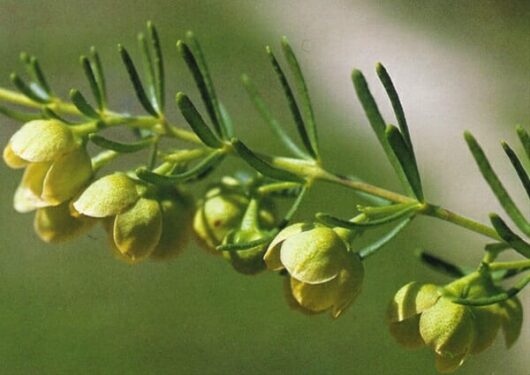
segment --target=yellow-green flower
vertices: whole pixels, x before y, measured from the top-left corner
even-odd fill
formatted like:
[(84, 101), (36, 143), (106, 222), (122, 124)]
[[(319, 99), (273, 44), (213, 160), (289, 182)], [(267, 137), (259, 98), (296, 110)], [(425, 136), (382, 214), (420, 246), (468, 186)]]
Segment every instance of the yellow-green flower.
[(56, 206), (72, 198), (85, 186), (92, 176), (92, 167), (90, 158), (85, 149), (75, 137), (69, 127), (56, 120), (35, 120), (25, 124), (14, 134), (3, 152), (3, 158), (7, 165), (13, 168), (26, 168), (21, 182), (15, 194), (14, 203), (15, 209), (20, 212), (28, 212), (41, 207)]
[[(232, 231), (239, 229), (242, 220), (250, 201), (244, 194), (237, 192), (226, 190), (221, 187), (215, 187), (208, 191), (203, 201), (199, 202), (195, 215), (193, 225), (194, 231), (200, 243), (209, 251), (214, 254), (220, 254), (214, 249), (222, 243), (227, 234)], [(261, 208), (259, 212), (259, 224), (264, 229), (269, 229), (273, 227), (276, 220), (273, 208), (271, 204), (266, 202)]]
[[(425, 346), (432, 348), (436, 356), (435, 361), (437, 370), (444, 373), (454, 371), (463, 364), (470, 355), (480, 353), (491, 345), (495, 339), (501, 324), (509, 346), (513, 344), (520, 332), (522, 319), (522, 310), (519, 302), (516, 298), (500, 303), (484, 306), (467, 306), (455, 303), (442, 295), (438, 286), (431, 284), (423, 284), (415, 282), (411, 282), (400, 289), (393, 298), (387, 313), (387, 319), (392, 336), (402, 345), (408, 348), (419, 348)], [(493, 293), (497, 291), (491, 286), (481, 280), (468, 289), (467, 294), (472, 298), (484, 297), (486, 293)], [(464, 285), (460, 280), (445, 288), (455, 293), (460, 293)]]
[(146, 186), (121, 173), (117, 173), (103, 177), (96, 181), (85, 190), (73, 204), (74, 209), (81, 214), (91, 217), (105, 219), (107, 231), (110, 237), (112, 246), (123, 259), (133, 263), (146, 259), (152, 255), (156, 258), (168, 258), (179, 253), (187, 238), (187, 229), (190, 225), (185, 219), (192, 219), (189, 210), (189, 205), (183, 197), (175, 193), (172, 197), (164, 196), (161, 202), (156, 194), (150, 194)]
[(361, 291), (364, 272), (364, 268), (358, 255), (348, 250), (348, 246), (338, 233), (331, 228), (309, 224), (295, 224), (286, 228), (279, 233), (269, 246), (264, 258), (268, 268), (277, 271), (286, 269), (290, 276), (290, 286), (294, 299), (305, 309), (316, 312), (330, 311), (332, 316), (336, 318), (351, 304)]

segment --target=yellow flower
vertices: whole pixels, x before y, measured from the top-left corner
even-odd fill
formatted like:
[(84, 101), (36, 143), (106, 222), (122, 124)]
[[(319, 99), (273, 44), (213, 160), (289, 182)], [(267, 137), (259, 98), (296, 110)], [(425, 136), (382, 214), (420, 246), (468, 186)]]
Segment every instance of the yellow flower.
[(20, 212), (28, 212), (41, 207), (56, 206), (70, 199), (77, 194), (92, 176), (92, 167), (90, 158), (85, 149), (75, 137), (69, 127), (55, 120), (37, 120), (26, 123), (13, 136), (3, 152), (3, 158), (7, 165), (13, 168), (26, 168), (21, 182), (15, 194), (14, 203), (15, 209)]
[[(522, 311), (519, 301), (515, 298), (503, 302), (485, 306), (467, 306), (455, 303), (441, 294), (437, 285), (411, 282), (400, 289), (393, 298), (387, 313), (387, 319), (392, 336), (402, 345), (408, 348), (418, 348), (425, 346), (432, 348), (436, 356), (436, 367), (441, 373), (452, 372), (462, 365), (469, 355), (480, 353), (491, 345), (495, 339), (499, 329), (502, 325), (508, 345), (513, 344), (520, 332), (522, 319)], [(499, 291), (492, 285), (481, 280), (470, 287), (468, 293), (470, 298), (479, 298)], [(460, 293), (464, 285), (460, 279), (445, 288), (451, 292)]]
[(286, 228), (279, 233), (269, 246), (264, 258), (268, 268), (276, 271), (286, 269), (290, 276), (290, 286), (294, 299), (305, 309), (316, 312), (330, 311), (332, 316), (336, 318), (351, 304), (361, 291), (364, 269), (361, 261), (358, 255), (348, 250), (348, 246), (337, 232), (330, 228), (308, 224), (295, 224)]
[(116, 173), (101, 178), (88, 187), (73, 204), (75, 210), (84, 215), (96, 218), (105, 218), (107, 231), (111, 239), (111, 245), (123, 259), (133, 263), (146, 259), (151, 256), (158, 259), (170, 257), (179, 253), (184, 245), (188, 236), (189, 220), (191, 216), (189, 209), (190, 203), (182, 196), (174, 192), (172, 196), (165, 196), (159, 203), (157, 195), (150, 194), (146, 186), (134, 180), (122, 173)]

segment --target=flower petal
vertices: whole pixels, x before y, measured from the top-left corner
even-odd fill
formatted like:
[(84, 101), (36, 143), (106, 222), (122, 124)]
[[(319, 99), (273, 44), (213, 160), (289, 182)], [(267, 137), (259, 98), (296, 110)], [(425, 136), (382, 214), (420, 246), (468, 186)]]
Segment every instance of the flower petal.
[(150, 199), (140, 198), (131, 208), (122, 213), (117, 215), (114, 223), (113, 234), (114, 242), (121, 253), (134, 260), (142, 259), (146, 257), (154, 250), (160, 239), (162, 228), (162, 216), (160, 207), (157, 201)]
[(317, 284), (326, 282), (336, 277), (340, 270), (344, 265), (345, 257), (347, 253), (346, 245), (343, 241), (332, 229), (325, 227), (317, 227), (310, 230), (291, 236), (284, 241), (281, 247), (280, 258), (283, 265), (288, 271), (293, 278), (305, 283)]
[(67, 126), (56, 120), (35, 120), (27, 123), (20, 128), (13, 136), (10, 141), (13, 152), (22, 159), (31, 162), (44, 162), (51, 161), (64, 154), (72, 151), (77, 145), (72, 132)]
[(387, 311), (387, 320), (390, 322), (397, 322), (405, 320), (415, 315), (420, 313), (434, 305), (440, 297), (437, 286), (433, 284), (424, 284), (416, 282), (412, 282), (402, 287), (396, 294), (390, 304)]
[(70, 153), (64, 155), (53, 162), (47, 174), (43, 184), (42, 199), (52, 204), (59, 204), (71, 198), (79, 192), (87, 183), (92, 176), (92, 169), (91, 160), (87, 152), (83, 147), (82, 146)]
[(505, 338), (506, 347), (509, 348), (516, 342), (521, 332), (523, 320), (523, 312), (522, 305), (520, 301), (517, 297), (513, 297), (505, 302), (500, 303), (501, 309), (501, 323)]
[(419, 324), (420, 314), (411, 317), (407, 319), (401, 321), (389, 322), (389, 329), (391, 334), (396, 340), (399, 344), (409, 349), (416, 349), (424, 346), (425, 344), (420, 334), (419, 329)]
[(331, 308), (336, 301), (337, 293), (337, 286), (334, 280), (327, 282), (316, 284), (310, 284), (304, 283), (292, 277), (291, 278), (290, 283), (293, 296), (296, 301), (304, 308), (316, 313), (325, 311)]
[(91, 184), (79, 197), (73, 204), (76, 211), (87, 216), (99, 218), (113, 216), (118, 214), (133, 204), (140, 198), (134, 181), (123, 173), (115, 173), (103, 177)]
[(478, 354), (491, 346), (495, 339), (501, 325), (501, 312), (498, 304), (491, 305), (480, 307), (471, 307), (474, 316), (476, 329), (474, 341), (471, 350), (471, 354)]
[(435, 365), (437, 370), (441, 373), (448, 373), (453, 372), (459, 368), (464, 362), (466, 358), (466, 354), (461, 354), (461, 355), (450, 357), (452, 356), (446, 356), (436, 355), (435, 360)]
[(6, 147), (4, 148), (3, 153), (3, 159), (7, 166), (14, 169), (24, 168), (28, 165), (27, 161), (22, 159), (15, 154), (12, 149), (11, 144), (12, 143), (8, 143)]
[(23, 186), (19, 186), (16, 190), (13, 202), (15, 210), (20, 213), (27, 213), (33, 211), (38, 208), (47, 206), (47, 203), (43, 201), (39, 197), (35, 195), (28, 189)]
[(315, 227), (311, 224), (302, 223), (298, 223), (289, 226), (280, 231), (275, 237), (271, 243), (268, 247), (266, 252), (264, 256), (264, 260), (266, 264), (268, 269), (275, 271), (280, 270), (284, 268), (281, 262), (280, 257), (280, 251), (282, 243), (288, 238), (293, 235), (300, 233), (305, 230)]

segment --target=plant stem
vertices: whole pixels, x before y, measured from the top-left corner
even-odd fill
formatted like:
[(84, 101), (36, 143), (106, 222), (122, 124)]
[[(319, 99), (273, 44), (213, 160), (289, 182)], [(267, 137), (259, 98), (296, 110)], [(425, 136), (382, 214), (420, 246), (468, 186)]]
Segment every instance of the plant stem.
[(521, 260), (521, 261), (499, 262), (497, 262), (489, 264), (489, 269), (493, 271), (498, 270), (515, 270), (519, 271), (530, 270), (530, 260)]

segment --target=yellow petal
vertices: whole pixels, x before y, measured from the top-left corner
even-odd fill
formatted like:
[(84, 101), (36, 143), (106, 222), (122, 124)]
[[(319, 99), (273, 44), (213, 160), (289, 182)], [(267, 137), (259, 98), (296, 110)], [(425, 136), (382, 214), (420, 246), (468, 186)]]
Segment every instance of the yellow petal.
[(7, 166), (14, 169), (25, 168), (28, 164), (28, 162), (22, 159), (16, 155), (13, 151), (10, 143), (4, 148), (3, 153), (3, 159)]
[(288, 306), (292, 309), (300, 312), (306, 315), (314, 315), (319, 313), (306, 308), (299, 304), (297, 300), (293, 296), (291, 285), (291, 278), (286, 275), (283, 279), (283, 292), (285, 300)]
[(28, 189), (22, 186), (19, 186), (15, 193), (13, 202), (15, 210), (20, 213), (27, 213), (32, 211), (40, 207), (46, 207), (47, 203), (41, 200), (40, 197), (36, 196)]
[(316, 227), (316, 228), (291, 236), (285, 240), (281, 247), (280, 258), (283, 265), (288, 271), (292, 277), (302, 282), (307, 283), (317, 284), (326, 282), (336, 277), (343, 265), (347, 251), (346, 245), (343, 241), (332, 229), (325, 227)]
[(35, 196), (40, 197), (43, 190), (44, 180), (52, 163), (44, 162), (42, 163), (33, 163), (29, 164), (25, 170), (21, 183), (22, 186), (32, 192)]
[(13, 152), (22, 159), (31, 162), (49, 162), (59, 157), (64, 154), (72, 151), (77, 145), (72, 132), (67, 126), (56, 120), (35, 120), (27, 123), (20, 128), (13, 136), (10, 141)]
[(79, 197), (73, 204), (76, 211), (87, 216), (99, 218), (117, 215), (132, 205), (138, 200), (139, 196), (137, 191), (135, 182), (123, 173), (115, 173), (101, 178), (90, 185)]
[(70, 215), (69, 202), (66, 202), (58, 206), (42, 208), (38, 209), (35, 216), (34, 224), (34, 228), (39, 237), (46, 242), (53, 243), (57, 243), (65, 241), (82, 234), (89, 230), (96, 222), (96, 220), (84, 216), (75, 218)]
[(322, 312), (331, 308), (336, 301), (337, 291), (336, 285), (333, 280), (318, 284), (310, 284), (304, 283), (292, 277), (291, 278), (291, 288), (294, 299), (303, 307), (314, 312)]
[(441, 373), (449, 373), (453, 372), (459, 368), (464, 362), (466, 358), (466, 354), (462, 354), (457, 356), (452, 357), (450, 356), (446, 356), (436, 355), (435, 362), (436, 369)]
[(264, 256), (264, 260), (269, 270), (278, 271), (284, 268), (281, 262), (280, 256), (280, 252), (281, 246), (284, 241), (291, 236), (299, 233), (305, 230), (312, 229), (314, 226), (310, 224), (302, 223), (296, 223), (285, 228), (278, 233), (268, 247), (266, 252)]
[(521, 332), (523, 320), (523, 312), (522, 305), (520, 301), (517, 297), (513, 297), (508, 300), (500, 303), (501, 309), (501, 320), (503, 332), (504, 332), (506, 347), (509, 348), (516, 342)]
[(362, 262), (358, 255), (353, 253), (348, 253), (348, 255), (344, 269), (340, 271), (336, 279), (337, 286), (338, 290), (336, 300), (332, 308), (331, 312), (332, 318), (338, 318), (347, 307), (352, 304), (357, 297), (361, 292), (364, 275), (364, 267)]
[(433, 284), (424, 284), (416, 282), (412, 282), (405, 285), (398, 291), (389, 305), (387, 312), (387, 320), (390, 322), (396, 322), (404, 320), (422, 312), (435, 304), (440, 297), (437, 286)]
[(131, 208), (122, 213), (117, 215), (114, 223), (113, 234), (114, 242), (121, 253), (134, 260), (145, 258), (154, 250), (160, 239), (162, 228), (162, 217), (160, 207), (157, 201), (149, 199), (141, 198)]
[(389, 323), (389, 329), (391, 334), (396, 340), (399, 344), (409, 349), (416, 349), (424, 346), (425, 344), (420, 334), (419, 329), (419, 325), (420, 315), (418, 314), (404, 320)]
[(43, 184), (42, 199), (52, 204), (59, 204), (71, 198), (75, 195), (85, 186), (92, 176), (92, 169), (91, 160), (87, 152), (82, 146), (74, 151), (64, 155), (53, 162), (47, 174)]
[(471, 309), (474, 315), (476, 331), (474, 341), (471, 350), (471, 354), (477, 354), (483, 351), (493, 344), (501, 324), (501, 314), (499, 305), (495, 304), (481, 307), (472, 307)]

